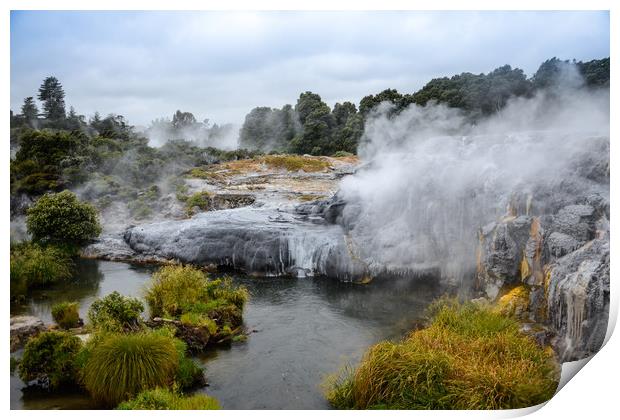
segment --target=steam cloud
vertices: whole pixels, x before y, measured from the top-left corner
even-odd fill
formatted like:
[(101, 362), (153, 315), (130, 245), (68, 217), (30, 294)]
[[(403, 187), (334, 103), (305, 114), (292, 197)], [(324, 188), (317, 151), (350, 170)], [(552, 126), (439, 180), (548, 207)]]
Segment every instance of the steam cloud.
[(343, 211), (344, 220), (359, 255), (371, 268), (385, 266), (394, 271), (440, 269), (443, 277), (460, 281), (475, 269), (477, 233), (481, 227), (509, 215), (515, 206), (521, 206), (519, 214), (550, 214), (567, 204), (571, 204), (594, 193), (609, 201), (609, 90), (587, 91), (573, 77), (559, 87), (528, 99), (514, 99), (498, 114), (474, 125), (459, 111), (442, 105), (430, 104), (424, 107), (413, 105), (395, 117), (387, 117), (391, 107), (383, 103), (367, 123), (363, 142), (358, 150), (362, 161), (370, 162), (356, 174), (343, 180), (339, 194), (347, 203)]

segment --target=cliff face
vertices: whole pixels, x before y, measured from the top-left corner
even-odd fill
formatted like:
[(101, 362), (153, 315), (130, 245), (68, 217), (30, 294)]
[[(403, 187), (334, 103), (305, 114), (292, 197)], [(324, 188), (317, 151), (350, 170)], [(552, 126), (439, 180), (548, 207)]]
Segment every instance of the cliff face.
[[(575, 168), (575, 176), (586, 174), (580, 179), (569, 179), (554, 185), (546, 185), (535, 194), (515, 199), (508, 211), (509, 215), (480, 229), (477, 256), (476, 289), (493, 301), (516, 287), (524, 287), (530, 299), (522, 310), (521, 317), (524, 321), (536, 322), (547, 327), (555, 337), (552, 343), (563, 362), (588, 357), (599, 349), (604, 341), (609, 313), (609, 293), (610, 281), (608, 172), (599, 168), (609, 168), (608, 154), (603, 150), (598, 161), (582, 160)], [(548, 197), (561, 196), (562, 200), (554, 202)], [(576, 191), (578, 185), (585, 186)]]

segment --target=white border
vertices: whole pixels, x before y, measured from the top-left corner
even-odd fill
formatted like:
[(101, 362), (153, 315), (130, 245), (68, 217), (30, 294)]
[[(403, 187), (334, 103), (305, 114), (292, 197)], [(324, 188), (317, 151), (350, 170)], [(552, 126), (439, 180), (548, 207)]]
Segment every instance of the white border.
[[(214, 2), (191, 0), (164, 1), (160, 0), (142, 1), (117, 0), (95, 1), (62, 0), (58, 1), (29, 0), (21, 1), (10, 0), (2, 2), (4, 13), (0, 18), (2, 57), (1, 73), (4, 89), (0, 90), (5, 104), (10, 104), (10, 67), (9, 63), (10, 27), (10, 10), (44, 9), (77, 10), (272, 10), (488, 10), (610, 10), (611, 28), (611, 51), (612, 87), (611, 115), (618, 115), (618, 58), (618, 18), (620, 7), (618, 2), (598, 0), (582, 1), (544, 1), (540, 0), (500, 1), (483, 0), (479, 1), (434, 0), (430, 2), (385, 0), (379, 1), (358, 0), (354, 2), (331, 0), (299, 1), (284, 0), (242, 1), (233, 0)], [(319, 414), (329, 418), (375, 418), (388, 416), (396, 418), (429, 417), (439, 419), (468, 418), (472, 419), (514, 417), (531, 413), (530, 418), (545, 419), (550, 418), (573, 419), (604, 419), (616, 417), (618, 395), (616, 390), (618, 370), (619, 341), (616, 334), (609, 336), (617, 320), (619, 292), (615, 286), (618, 272), (616, 265), (612, 263), (611, 307), (608, 334), (609, 341), (576, 377), (568, 382), (551, 401), (542, 407), (522, 410), (511, 410), (500, 412), (414, 412), (410, 411), (372, 412), (356, 412), (324, 411)], [(9, 166), (7, 162), (0, 166), (3, 190), (0, 196), (3, 204), (4, 222), (2, 226), (2, 263), (5, 298), (1, 301), (5, 307), (5, 321), (9, 318), (10, 313), (8, 301), (9, 291)], [(173, 415), (219, 418), (244, 417), (249, 416), (263, 418), (313, 417), (316, 413), (299, 411), (294, 413), (273, 411), (257, 411), (250, 413), (238, 411), (175, 413)], [(614, 168), (619, 153), (615, 144), (618, 131), (618, 122), (611, 118), (611, 154), (612, 162), (611, 181), (612, 221), (618, 220), (615, 204), (617, 200), (617, 172)], [(45, 412), (11, 411), (10, 415), (15, 418), (29, 418), (40, 415), (47, 418), (84, 416), (84, 412)], [(5, 410), (9, 410), (9, 357), (8, 344), (2, 347), (4, 363), (4, 379), (1, 393), (4, 397)], [(170, 412), (113, 412), (115, 416), (138, 418), (155, 418), (170, 417)], [(1, 129), (4, 140), (4, 147), (8, 150), (9, 114), (5, 111)], [(96, 417), (110, 415), (104, 411), (91, 411), (87, 415)], [(4, 321), (4, 336), (8, 338), (8, 322)], [(616, 254), (612, 237), (612, 258)]]

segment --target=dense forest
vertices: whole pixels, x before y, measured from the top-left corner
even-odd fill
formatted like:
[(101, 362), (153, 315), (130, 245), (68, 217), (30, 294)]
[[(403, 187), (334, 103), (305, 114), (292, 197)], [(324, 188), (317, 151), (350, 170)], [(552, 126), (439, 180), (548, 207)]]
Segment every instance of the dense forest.
[[(103, 118), (98, 112), (88, 119), (73, 108), (66, 109), (65, 93), (59, 79), (47, 77), (40, 86), (37, 97), (41, 104), (41, 110), (33, 97), (26, 97), (19, 113), (11, 112), (11, 195), (37, 196), (48, 191), (58, 191), (91, 181), (85, 196), (102, 208), (115, 198), (136, 200), (135, 212), (145, 211), (150, 201), (157, 200), (158, 190), (151, 186), (163, 173), (178, 174), (179, 170), (219, 161), (253, 156), (258, 153), (284, 153), (322, 155), (338, 155), (354, 153), (363, 134), (365, 122), (380, 103), (388, 102), (394, 116), (411, 104), (425, 105), (432, 101), (460, 109), (472, 120), (500, 111), (510, 97), (529, 97), (543, 89), (553, 92), (554, 87), (567, 82), (580, 84), (587, 88), (609, 87), (609, 58), (586, 62), (566, 61), (553, 58), (543, 63), (530, 79), (522, 70), (505, 65), (485, 74), (462, 73), (458, 75), (433, 79), (415, 93), (405, 95), (392, 88), (364, 97), (357, 106), (350, 102), (336, 103), (332, 110), (317, 93), (307, 92), (301, 93), (295, 105), (286, 104), (280, 109), (257, 107), (248, 113), (239, 132), (239, 151), (226, 151), (204, 146), (221, 136), (230, 134), (233, 126), (212, 124), (207, 119), (200, 123), (191, 112), (177, 111), (171, 118), (155, 119), (145, 132), (138, 132), (122, 115), (110, 114)], [(20, 212), (21, 200), (12, 200), (12, 212)], [(162, 147), (153, 147), (153, 137), (161, 138)], [(175, 177), (171, 175), (169, 181), (171, 188), (175, 188)]]

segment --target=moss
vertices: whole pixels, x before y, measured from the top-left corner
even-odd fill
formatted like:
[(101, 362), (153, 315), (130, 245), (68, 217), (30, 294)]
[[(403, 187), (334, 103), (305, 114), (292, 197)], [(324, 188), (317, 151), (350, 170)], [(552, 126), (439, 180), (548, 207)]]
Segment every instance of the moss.
[(107, 336), (93, 348), (84, 367), (83, 374), (84, 385), (94, 399), (102, 404), (113, 407), (125, 400), (133, 397), (144, 390), (167, 386), (173, 383), (179, 364), (178, 350), (173, 339), (156, 333), (115, 334)]
[(133, 399), (120, 404), (117, 408), (123, 410), (214, 410), (220, 408), (218, 401), (211, 397), (203, 394), (199, 394), (191, 396), (183, 396), (166, 389), (159, 388), (152, 390), (146, 391), (139, 394)]
[(330, 162), (322, 158), (294, 155), (269, 155), (262, 158), (265, 164), (272, 168), (281, 169), (285, 169), (290, 172), (302, 171), (307, 172), (318, 172), (326, 170), (330, 166)]
[(461, 304), (451, 300), (443, 300), (433, 306), (431, 322), (427, 328), (413, 332), (409, 337), (400, 342), (382, 342), (370, 348), (356, 369), (351, 369), (330, 379), (328, 383), (327, 398), (335, 408), (444, 409), (495, 409), (528, 407), (544, 402), (551, 398), (557, 387), (559, 376), (559, 369), (554, 357), (540, 347), (530, 338), (519, 332), (519, 325), (515, 320), (497, 313), (490, 308), (471, 303)]
[(523, 285), (515, 287), (499, 298), (494, 310), (499, 313), (506, 316), (512, 316), (520, 319), (521, 318), (527, 315), (529, 307), (529, 288)]
[(52, 306), (52, 316), (54, 320), (60, 327), (65, 329), (74, 328), (78, 327), (80, 325), (79, 310), (79, 304), (76, 302), (62, 302)]
[(75, 359), (81, 348), (81, 340), (69, 333), (57, 331), (50, 331), (42, 333), (28, 341), (25, 347), (23, 356), (20, 363), (19, 370), (20, 378), (25, 382), (37, 380), (38, 384), (52, 389), (56, 389), (63, 385), (75, 383), (77, 371), (75, 363)]

